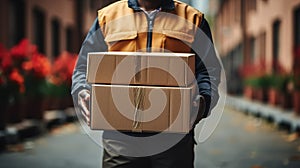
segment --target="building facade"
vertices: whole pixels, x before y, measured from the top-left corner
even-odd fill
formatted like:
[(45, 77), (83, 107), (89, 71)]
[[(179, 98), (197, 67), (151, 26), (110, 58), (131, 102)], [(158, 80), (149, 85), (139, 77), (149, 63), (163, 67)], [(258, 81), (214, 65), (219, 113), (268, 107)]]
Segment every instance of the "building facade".
[(264, 68), (265, 73), (273, 74), (277, 74), (283, 71), (286, 73), (291, 73), (299, 71), (300, 62), (296, 57), (296, 48), (299, 48), (300, 28), (299, 14), (300, 8), (300, 0), (278, 0), (274, 1), (268, 0), (218, 0), (219, 7), (215, 15), (215, 20), (214, 33), (217, 47), (224, 64), (227, 75), (227, 79), (230, 83), (228, 87), (229, 92), (237, 94), (242, 93), (243, 87), (241, 84), (243, 81), (243, 77), (239, 72), (241, 68), (251, 64), (264, 64), (259, 68)]
[(21, 39), (25, 38), (29, 39), (32, 43), (37, 45), (40, 52), (52, 58), (56, 57), (58, 55), (63, 51), (68, 51), (78, 53), (81, 44), (85, 36), (97, 15), (97, 10), (110, 3), (117, 0), (62, 0), (64, 1), (56, 0), (2, 0), (0, 3), (0, 17), (3, 25), (0, 28), (0, 43), (7, 48), (9, 48), (17, 44)]

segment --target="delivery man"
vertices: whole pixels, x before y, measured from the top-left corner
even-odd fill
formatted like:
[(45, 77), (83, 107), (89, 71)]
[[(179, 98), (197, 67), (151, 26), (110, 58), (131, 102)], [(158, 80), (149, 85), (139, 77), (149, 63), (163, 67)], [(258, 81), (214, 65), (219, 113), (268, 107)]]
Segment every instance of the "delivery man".
[[(195, 106), (200, 103), (196, 121), (192, 124), (195, 126), (202, 118), (209, 116), (211, 110), (216, 104), (219, 98), (218, 93), (218, 86), (220, 82), (220, 65), (216, 56), (209, 26), (203, 14), (197, 10), (186, 4), (176, 0), (120, 0), (98, 11), (98, 16), (91, 28), (85, 40), (82, 45), (77, 64), (73, 72), (72, 94), (75, 101), (80, 109), (81, 113), (87, 124), (90, 124), (90, 113), (89, 109), (90, 93), (90, 85), (86, 83), (87, 56), (89, 52), (122, 51), (128, 51), (133, 52), (137, 51), (154, 52), (158, 51), (163, 52), (192, 53), (196, 53), (196, 65), (195, 77), (197, 81), (199, 91), (194, 100)], [(127, 146), (126, 140), (115, 136), (113, 132), (108, 131), (104, 131), (103, 140), (104, 145), (103, 168), (110, 168), (114, 167), (127, 168), (153, 167), (158, 168), (192, 168), (194, 160), (194, 128), (187, 134), (180, 141), (169, 148), (159, 153), (147, 156), (133, 156), (124, 155), (121, 151), (129, 151), (134, 145), (126, 149), (119, 146)], [(125, 134), (134, 137), (149, 137), (157, 135), (152, 133), (144, 133), (122, 132)], [(172, 139), (172, 135), (167, 139), (155, 144), (159, 144)], [(153, 143), (148, 149), (157, 147)], [(135, 145), (140, 144), (136, 140)]]

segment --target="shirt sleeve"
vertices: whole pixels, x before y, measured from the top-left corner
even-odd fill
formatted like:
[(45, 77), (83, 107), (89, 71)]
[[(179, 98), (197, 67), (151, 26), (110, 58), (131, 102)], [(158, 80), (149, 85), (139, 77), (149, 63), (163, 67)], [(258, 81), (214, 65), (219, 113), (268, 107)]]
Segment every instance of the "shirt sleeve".
[(72, 79), (72, 86), (71, 93), (73, 96), (73, 98), (77, 98), (78, 92), (84, 89), (90, 90), (90, 86), (86, 81), (87, 61), (87, 57), (89, 52), (102, 52), (107, 51), (107, 46), (104, 40), (104, 38), (101, 30), (99, 26), (98, 19), (95, 19), (95, 20), (86, 37), (81, 47), (76, 65), (73, 72)]
[(210, 28), (208, 23), (206, 19), (203, 19), (200, 26), (196, 33), (195, 39), (192, 45), (193, 50), (196, 54), (196, 69), (195, 74), (198, 85), (199, 90), (199, 94), (205, 98), (206, 106), (205, 113), (204, 111), (203, 118), (204, 118), (210, 115), (211, 110), (215, 107), (219, 99), (218, 87), (220, 82), (221, 66), (218, 58), (216, 54), (215, 48), (213, 42)]

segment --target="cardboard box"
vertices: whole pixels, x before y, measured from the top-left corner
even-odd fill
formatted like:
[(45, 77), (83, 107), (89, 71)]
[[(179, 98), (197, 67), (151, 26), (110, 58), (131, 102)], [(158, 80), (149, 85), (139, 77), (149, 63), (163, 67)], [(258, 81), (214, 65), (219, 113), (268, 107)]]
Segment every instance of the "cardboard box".
[(190, 128), (192, 105), (192, 98), (195, 92), (195, 85), (188, 87), (162, 87), (140, 86), (110, 85), (105, 85), (93, 84), (91, 92), (91, 129), (96, 130), (110, 130), (146, 132), (160, 132), (164, 131), (168, 132), (185, 133), (189, 132)]
[(153, 53), (131, 52), (99, 52), (97, 53), (89, 53), (88, 55), (87, 78), (87, 82), (93, 84), (95, 83), (100, 84), (127, 84), (138, 85), (161, 86), (189, 86), (195, 79), (195, 55), (187, 53)]

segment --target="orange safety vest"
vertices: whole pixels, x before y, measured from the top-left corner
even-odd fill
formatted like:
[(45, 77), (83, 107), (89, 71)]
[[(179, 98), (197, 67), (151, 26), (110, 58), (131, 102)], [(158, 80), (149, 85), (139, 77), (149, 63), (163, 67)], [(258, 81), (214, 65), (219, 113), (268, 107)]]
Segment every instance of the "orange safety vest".
[(98, 11), (98, 17), (99, 25), (101, 29), (106, 43), (108, 47), (108, 51), (145, 51), (147, 47), (147, 42), (148, 38), (151, 38), (152, 44), (151, 42), (152, 51), (177, 52), (186, 53), (191, 52), (191, 46), (194, 41), (195, 34), (200, 25), (203, 18), (203, 14), (192, 7), (179, 1), (174, 1), (175, 9), (168, 11), (161, 11), (156, 14), (151, 31), (151, 37), (149, 37), (149, 23), (146, 14), (141, 11), (136, 11), (129, 7), (128, 7), (128, 0), (122, 0), (117, 2)]

